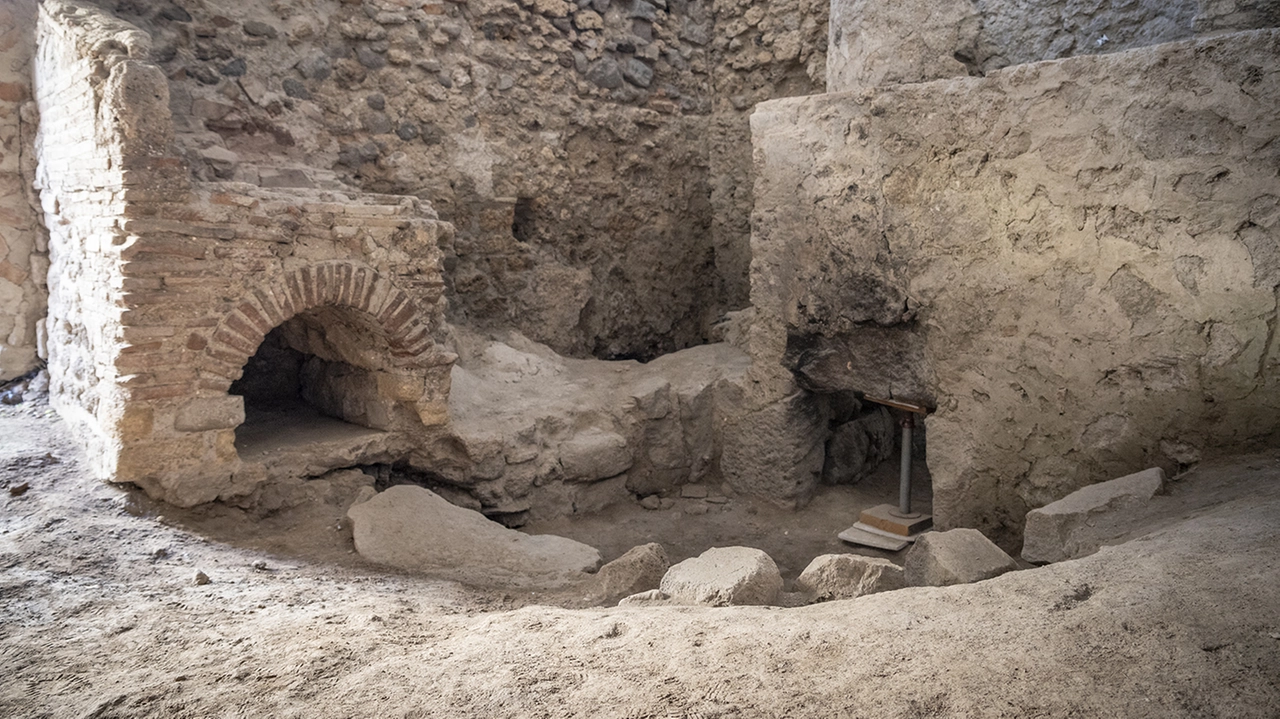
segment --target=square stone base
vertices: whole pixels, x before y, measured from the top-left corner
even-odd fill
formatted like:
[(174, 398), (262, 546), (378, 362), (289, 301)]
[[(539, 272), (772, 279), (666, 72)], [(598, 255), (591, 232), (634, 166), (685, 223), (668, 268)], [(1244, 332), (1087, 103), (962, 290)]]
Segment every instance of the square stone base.
[(902, 518), (894, 515), (898, 506), (889, 504), (882, 504), (863, 511), (860, 515), (860, 522), (905, 538), (923, 531), (932, 526), (932, 515), (922, 514), (914, 518)]

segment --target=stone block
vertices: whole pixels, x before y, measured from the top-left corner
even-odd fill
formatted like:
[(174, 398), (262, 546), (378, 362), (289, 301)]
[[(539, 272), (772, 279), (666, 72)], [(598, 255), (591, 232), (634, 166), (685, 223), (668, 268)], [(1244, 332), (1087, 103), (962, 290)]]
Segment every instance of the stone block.
[(831, 554), (815, 557), (797, 579), (794, 588), (796, 592), (804, 593), (813, 602), (855, 598), (859, 596), (904, 588), (906, 584), (905, 575), (903, 568), (886, 559), (847, 554)]
[(605, 601), (615, 600), (642, 592), (655, 589), (659, 586), (670, 565), (666, 552), (660, 544), (650, 543), (635, 547), (616, 559), (602, 566), (595, 576), (592, 592)]
[(553, 535), (527, 535), (492, 522), (477, 512), (453, 505), (435, 493), (415, 485), (397, 485), (348, 510), (357, 551), (370, 561), (411, 571), (468, 575), (478, 578), (500, 576), (517, 584), (522, 580), (539, 584), (555, 584), (585, 579), (584, 573), (595, 570), (601, 561), (598, 551), (588, 545)]
[(808, 500), (817, 484), (822, 470), (828, 414), (825, 405), (806, 393), (797, 393), (759, 409), (727, 417), (723, 433), (723, 451), (721, 459), (721, 469), (730, 487), (742, 494), (768, 497), (780, 502), (802, 503)]
[(591, 481), (615, 476), (625, 471), (632, 465), (633, 459), (631, 450), (625, 438), (615, 433), (595, 428), (591, 428), (560, 444), (560, 461), (566, 478), (570, 480)]
[(863, 510), (860, 514), (860, 521), (864, 524), (876, 529), (901, 537), (911, 537), (929, 528), (933, 524), (931, 515), (917, 513), (914, 517), (898, 517), (899, 507), (894, 504), (883, 504)]
[(1017, 568), (1015, 561), (980, 532), (974, 529), (963, 528), (942, 532), (928, 533), (920, 537), (907, 555), (904, 570), (907, 584), (913, 586), (943, 586), (970, 583), (992, 578)]
[(127, 442), (141, 440), (150, 437), (153, 429), (154, 417), (154, 411), (150, 406), (132, 405), (123, 409), (117, 424), (117, 431), (121, 439)]
[(379, 396), (394, 400), (415, 402), (421, 399), (424, 393), (424, 382), (423, 378), (411, 375), (382, 372), (376, 373), (377, 392)]
[(1047, 563), (1082, 557), (1093, 553), (1108, 539), (1118, 536), (1130, 527), (1150, 501), (1164, 487), (1164, 471), (1157, 467), (1082, 488), (1061, 499), (1027, 513), (1022, 558), (1030, 562)]
[(185, 432), (198, 432), (221, 429), (233, 429), (245, 421), (244, 401), (242, 396), (236, 395), (224, 395), (226, 396), (193, 399), (178, 409), (174, 421), (174, 429)]
[(775, 602), (784, 584), (775, 562), (762, 550), (746, 547), (711, 548), (698, 556), (676, 564), (663, 576), (659, 589), (677, 603), (717, 606), (752, 605), (769, 605)]

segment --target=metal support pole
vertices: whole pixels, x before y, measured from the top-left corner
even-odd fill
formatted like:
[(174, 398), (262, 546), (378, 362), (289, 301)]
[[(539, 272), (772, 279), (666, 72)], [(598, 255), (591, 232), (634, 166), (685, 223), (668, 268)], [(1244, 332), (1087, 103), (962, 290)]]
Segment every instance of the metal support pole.
[(899, 503), (897, 515), (904, 518), (914, 516), (911, 507), (911, 464), (913, 417), (909, 412), (902, 421), (900, 479), (900, 490)]

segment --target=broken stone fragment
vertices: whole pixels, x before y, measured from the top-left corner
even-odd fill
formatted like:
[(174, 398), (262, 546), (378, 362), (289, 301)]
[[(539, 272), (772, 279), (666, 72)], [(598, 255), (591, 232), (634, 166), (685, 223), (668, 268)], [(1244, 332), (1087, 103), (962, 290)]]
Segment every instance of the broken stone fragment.
[(624, 82), (622, 73), (616, 61), (610, 57), (604, 57), (589, 67), (586, 73), (586, 79), (595, 85), (605, 89), (618, 89)]
[(576, 27), (580, 30), (602, 30), (604, 27), (604, 21), (600, 14), (591, 10), (581, 10), (574, 15), (573, 22)]
[(660, 585), (661, 591), (677, 603), (717, 606), (756, 605), (769, 605), (775, 602), (783, 586), (781, 575), (774, 561), (762, 550), (746, 547), (711, 548), (697, 557), (688, 559), (673, 566), (664, 576)]
[(247, 70), (247, 62), (242, 58), (235, 58), (219, 68), (219, 73), (224, 76), (231, 77), (239, 77), (244, 75)]
[(407, 570), (458, 576), (469, 581), (548, 585), (584, 580), (584, 573), (594, 571), (600, 564), (600, 553), (592, 547), (566, 538), (550, 535), (529, 535), (503, 527), (477, 512), (452, 505), (434, 492), (414, 485), (399, 485), (390, 488), (369, 500), (351, 507), (347, 513), (352, 522), (356, 550), (370, 561)]
[(282, 81), (282, 87), (286, 95), (292, 98), (306, 100), (312, 99), (310, 93), (302, 82), (292, 78), (288, 78)]
[(635, 547), (616, 559), (602, 566), (595, 576), (593, 583), (592, 592), (603, 601), (607, 602), (657, 588), (670, 566), (666, 552), (660, 544), (651, 543)]
[(362, 66), (370, 70), (377, 70), (386, 66), (387, 62), (385, 57), (366, 45), (362, 45), (356, 49), (356, 55), (357, 59)]
[(328, 78), (332, 70), (331, 62), (329, 58), (322, 53), (317, 53), (299, 61), (295, 67), (302, 74), (304, 78), (322, 81)]
[(855, 598), (860, 596), (904, 588), (906, 583), (904, 570), (887, 559), (846, 554), (817, 556), (805, 569), (795, 582), (795, 591), (804, 593), (814, 602)]
[(553, 18), (562, 18), (568, 16), (571, 6), (564, 0), (533, 0), (531, 4), (535, 12)]
[(246, 35), (257, 37), (263, 37), (269, 39), (277, 38), (278, 32), (275, 27), (260, 21), (251, 20), (243, 23), (243, 30)]
[(1007, 554), (976, 529), (962, 528), (943, 532), (932, 532), (922, 535), (908, 552), (905, 562), (905, 579), (909, 586), (943, 586), (970, 583), (992, 578), (1017, 568), (1016, 562)]
[(1093, 553), (1107, 540), (1122, 535), (1164, 485), (1164, 471), (1157, 467), (1112, 480), (1084, 487), (1058, 500), (1026, 514), (1022, 559), (1036, 563), (1047, 563), (1082, 557)]
[(652, 4), (643, 0), (634, 0), (628, 14), (630, 18), (640, 19), (652, 22), (657, 19), (657, 8)]

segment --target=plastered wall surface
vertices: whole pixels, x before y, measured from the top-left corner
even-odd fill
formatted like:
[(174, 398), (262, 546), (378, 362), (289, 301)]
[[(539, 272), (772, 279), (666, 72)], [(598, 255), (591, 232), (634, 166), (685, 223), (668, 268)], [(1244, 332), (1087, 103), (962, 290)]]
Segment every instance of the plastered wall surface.
[(10, 0), (0, 5), (0, 380), (10, 379), (27, 371), (36, 365), (38, 323), (44, 314), (47, 259), (46, 238), (30, 183), (35, 168), (35, 156), (32, 145), (38, 118), (32, 98), (31, 78), (37, 0)]
[(1280, 400), (1276, 306), (1280, 275), (1280, 146), (1278, 32), (1264, 29), (1123, 52), (1012, 67), (981, 78), (962, 78), (765, 103), (753, 115), (757, 183), (751, 293), (757, 316), (750, 347), (761, 386), (788, 389), (794, 376), (820, 392), (855, 389), (925, 402), (937, 410), (926, 423), (935, 512), (941, 526), (972, 526), (1008, 541), (1018, 531), (1023, 513), (1084, 485), (1156, 464), (1173, 471), (1210, 453), (1276, 441)]

